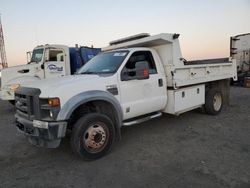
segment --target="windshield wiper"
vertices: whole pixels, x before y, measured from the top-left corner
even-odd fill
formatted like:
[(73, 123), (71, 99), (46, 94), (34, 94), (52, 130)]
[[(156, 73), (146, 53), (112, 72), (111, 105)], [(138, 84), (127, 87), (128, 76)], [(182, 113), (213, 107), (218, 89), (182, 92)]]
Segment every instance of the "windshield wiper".
[(95, 72), (91, 72), (87, 71), (89, 72), (82, 72), (78, 74), (98, 74)]
[(112, 74), (115, 72), (97, 72), (85, 71), (87, 72), (82, 72), (77, 74), (98, 74), (96, 75), (103, 74)]

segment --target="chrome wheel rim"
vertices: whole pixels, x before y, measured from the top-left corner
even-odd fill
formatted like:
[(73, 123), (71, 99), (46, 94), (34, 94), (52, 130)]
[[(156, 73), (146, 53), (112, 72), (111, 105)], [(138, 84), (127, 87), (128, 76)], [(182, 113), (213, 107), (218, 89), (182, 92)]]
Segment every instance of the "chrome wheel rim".
[(215, 111), (219, 111), (221, 107), (222, 103), (222, 96), (218, 93), (216, 93), (213, 98), (213, 104)]
[(87, 130), (85, 132), (83, 136), (83, 140), (85, 149), (89, 151), (88, 152), (92, 153), (96, 153), (102, 151), (105, 147), (107, 144), (109, 133), (107, 128), (105, 124), (100, 122), (96, 123), (95, 123), (89, 126)]

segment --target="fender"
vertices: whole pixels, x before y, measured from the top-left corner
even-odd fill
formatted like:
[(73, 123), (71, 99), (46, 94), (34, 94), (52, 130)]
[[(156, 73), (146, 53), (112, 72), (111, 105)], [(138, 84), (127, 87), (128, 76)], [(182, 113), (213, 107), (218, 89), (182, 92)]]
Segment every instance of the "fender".
[(81, 105), (87, 102), (98, 100), (102, 100), (110, 103), (114, 108), (116, 112), (115, 117), (116, 121), (115, 125), (118, 132), (118, 137), (120, 137), (120, 128), (122, 125), (123, 116), (122, 109), (118, 100), (111, 94), (107, 92), (98, 90), (94, 90), (92, 91), (87, 91), (76, 95), (68, 100), (62, 107), (57, 117), (57, 121), (63, 121), (68, 120), (75, 109)]

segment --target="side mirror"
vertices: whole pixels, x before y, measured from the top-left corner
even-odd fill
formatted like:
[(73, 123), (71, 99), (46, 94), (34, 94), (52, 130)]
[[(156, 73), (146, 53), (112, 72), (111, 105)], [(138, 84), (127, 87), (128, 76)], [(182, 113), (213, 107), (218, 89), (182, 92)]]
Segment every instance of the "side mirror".
[(126, 69), (126, 68), (122, 71), (122, 75), (121, 80), (124, 81), (129, 80), (133, 80), (138, 79), (136, 80), (148, 79), (149, 77), (149, 69), (148, 62), (146, 61), (138, 61), (140, 62), (136, 62), (135, 67), (135, 69)]
[(149, 77), (149, 69), (148, 62), (146, 61), (138, 61), (140, 62), (136, 62), (135, 67), (136, 75), (136, 79), (148, 79)]

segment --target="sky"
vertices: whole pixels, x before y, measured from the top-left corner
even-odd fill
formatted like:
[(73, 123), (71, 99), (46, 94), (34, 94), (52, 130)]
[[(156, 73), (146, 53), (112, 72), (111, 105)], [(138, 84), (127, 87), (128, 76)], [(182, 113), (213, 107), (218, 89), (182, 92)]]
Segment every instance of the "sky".
[(246, 33), (250, 33), (250, 0), (147, 0), (107, 0), (103, 1), (99, 0), (62, 0), (58, 1), (54, 0), (0, 0), (0, 10), (3, 29), (8, 65), (12, 66), (26, 63), (26, 52), (32, 50), (35, 46), (43, 44), (62, 44), (70, 46), (75, 46), (75, 44), (99, 47), (107, 46), (110, 41), (124, 37), (140, 33), (148, 33), (152, 34), (165, 33), (180, 33), (180, 43), (183, 57), (188, 60), (228, 57), (229, 53), (230, 36)]

